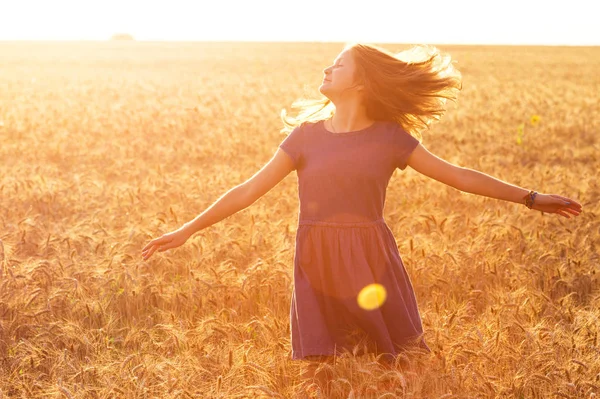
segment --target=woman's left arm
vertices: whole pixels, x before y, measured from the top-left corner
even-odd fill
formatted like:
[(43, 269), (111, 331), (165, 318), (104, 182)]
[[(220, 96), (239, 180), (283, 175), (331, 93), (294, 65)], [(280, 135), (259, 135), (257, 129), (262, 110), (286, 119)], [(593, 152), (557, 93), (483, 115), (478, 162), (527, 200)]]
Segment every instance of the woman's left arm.
[[(423, 145), (419, 144), (408, 158), (407, 163), (413, 169), (422, 174), (462, 191), (475, 194), (512, 202), (524, 204), (530, 190), (510, 184), (478, 171), (457, 166), (442, 159), (429, 152)], [(550, 213), (555, 213), (567, 218), (571, 215), (579, 215), (582, 210), (582, 205), (572, 199), (560, 195), (539, 193), (535, 198), (532, 209)]]

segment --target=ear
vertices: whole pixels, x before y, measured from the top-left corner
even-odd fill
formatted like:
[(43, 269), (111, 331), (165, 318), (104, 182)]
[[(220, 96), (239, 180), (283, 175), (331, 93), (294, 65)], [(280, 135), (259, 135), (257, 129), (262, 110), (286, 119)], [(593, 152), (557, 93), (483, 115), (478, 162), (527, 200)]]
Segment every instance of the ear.
[(346, 89), (346, 90), (351, 89), (353, 89), (357, 91), (361, 92), (365, 90), (363, 84), (356, 83), (354, 84)]
[(358, 91), (364, 91), (365, 89), (365, 79), (362, 73), (360, 73), (357, 71), (355, 71), (353, 78), (354, 83), (353, 87)]
[(355, 84), (354, 87), (357, 91), (364, 91), (365, 89), (365, 85), (363, 80), (362, 79), (358, 79)]

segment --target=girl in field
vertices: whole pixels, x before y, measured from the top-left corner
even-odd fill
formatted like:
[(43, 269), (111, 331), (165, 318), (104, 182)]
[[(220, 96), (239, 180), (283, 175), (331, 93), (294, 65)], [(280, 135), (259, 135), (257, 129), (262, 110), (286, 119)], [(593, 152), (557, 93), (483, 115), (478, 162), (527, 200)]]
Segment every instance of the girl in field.
[(332, 65), (324, 69), (324, 79), (318, 90), (325, 96), (322, 100), (296, 102), (294, 105), (301, 110), (295, 118), (282, 114), (285, 130), (289, 132), (270, 161), (250, 179), (229, 191), (199, 216), (174, 231), (152, 240), (143, 248), (142, 257), (147, 260), (156, 250), (160, 252), (180, 246), (195, 233), (249, 206), (266, 193), (293, 170), (297, 171), (300, 204), (294, 261), (294, 284), (290, 311), (292, 358), (325, 361), (360, 344), (370, 352), (381, 354), (380, 358), (391, 360), (405, 348), (419, 348), (426, 352), (431, 351), (423, 338), (423, 327), (412, 285), (399, 254), (395, 238), (383, 218), (386, 188), (394, 171), (409, 166), (418, 172), (462, 191), (522, 204), (528, 208), (567, 217), (579, 215), (583, 208), (577, 201), (563, 196), (539, 193), (504, 182), (478, 171), (453, 165), (430, 153), (420, 142), (420, 132), (442, 116), (448, 99), (455, 101), (462, 86), (460, 72), (455, 69), (450, 58), (431, 46), (417, 46), (398, 54), (371, 45), (356, 44), (346, 46)]

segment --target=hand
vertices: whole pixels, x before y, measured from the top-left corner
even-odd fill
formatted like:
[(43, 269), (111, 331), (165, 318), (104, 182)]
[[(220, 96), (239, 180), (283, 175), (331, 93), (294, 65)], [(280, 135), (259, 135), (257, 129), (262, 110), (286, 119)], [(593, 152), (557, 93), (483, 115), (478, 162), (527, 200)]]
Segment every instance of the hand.
[(188, 240), (191, 235), (189, 232), (182, 227), (172, 232), (165, 234), (162, 236), (151, 241), (143, 248), (142, 253), (143, 260), (149, 259), (155, 251), (162, 252), (166, 251), (166, 250), (178, 247), (184, 244)]
[(578, 216), (582, 210), (582, 205), (572, 199), (563, 196), (551, 194), (538, 194), (536, 195), (532, 209), (548, 213), (555, 213), (567, 218), (571, 217), (570, 215)]

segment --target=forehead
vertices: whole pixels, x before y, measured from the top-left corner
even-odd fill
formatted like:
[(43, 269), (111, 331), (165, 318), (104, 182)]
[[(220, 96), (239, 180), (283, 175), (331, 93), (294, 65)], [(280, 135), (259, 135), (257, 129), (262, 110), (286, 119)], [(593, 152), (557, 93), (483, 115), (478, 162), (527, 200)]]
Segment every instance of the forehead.
[(351, 61), (352, 57), (351, 56), (351, 50), (349, 49), (347, 49), (339, 53), (335, 60), (336, 61), (341, 61), (339, 60), (347, 61)]

